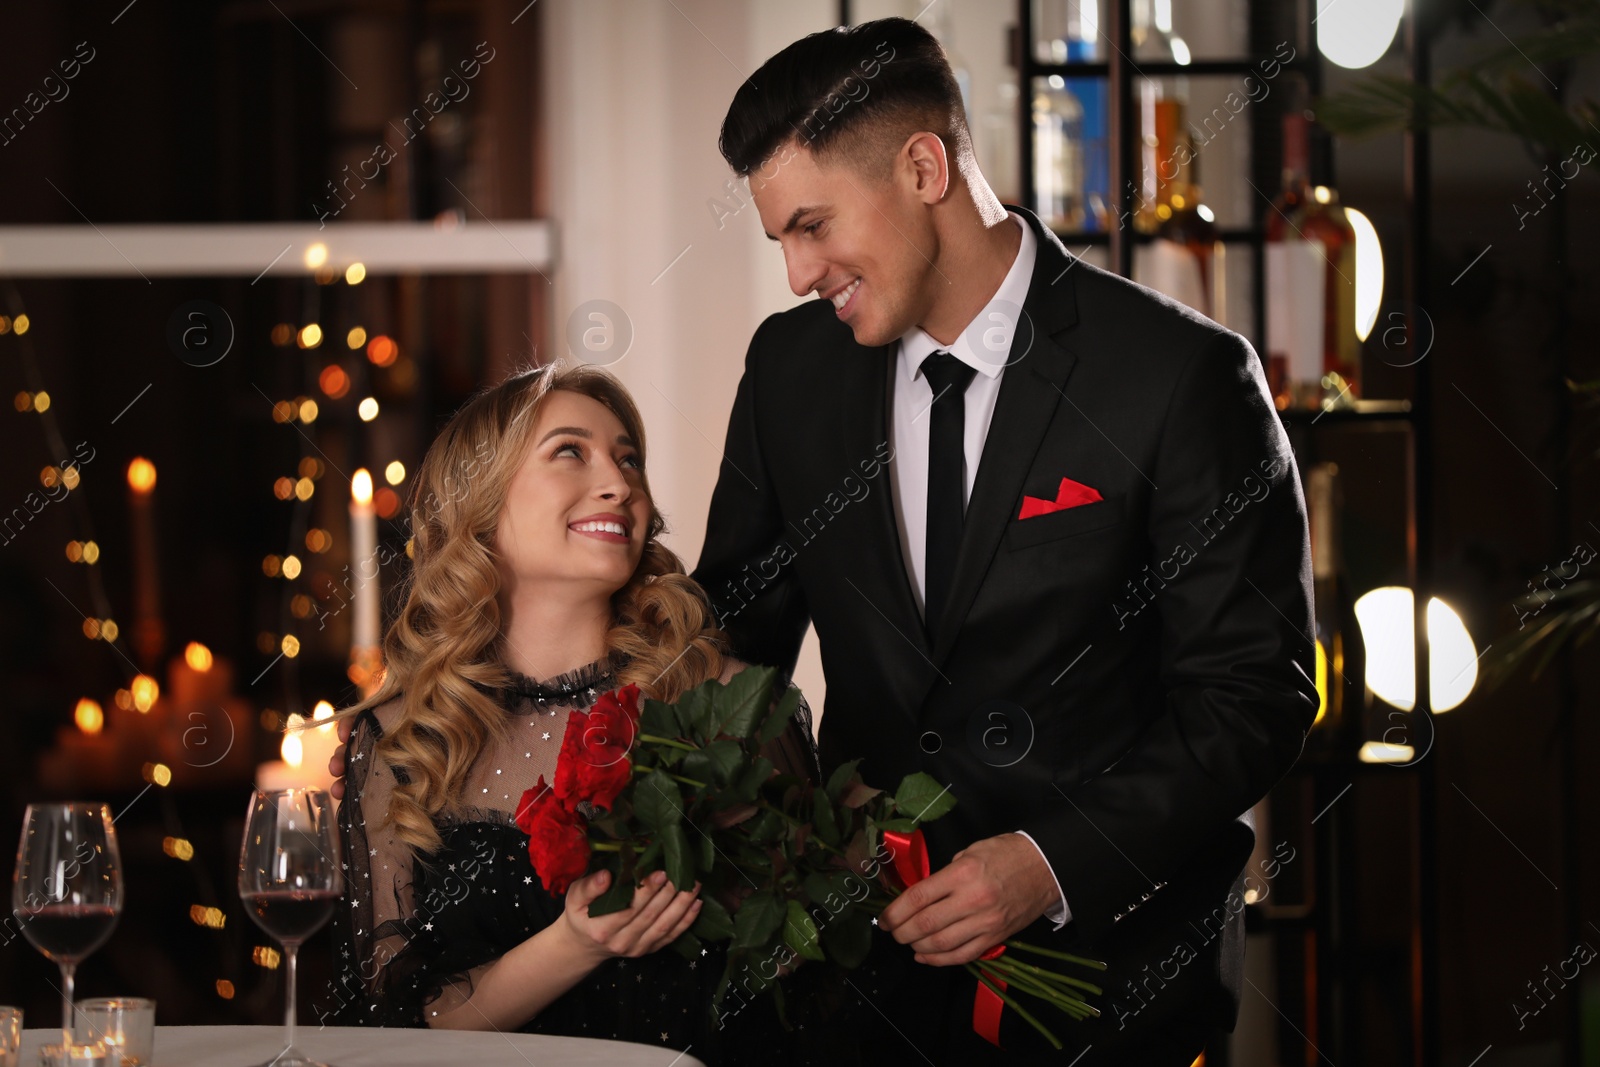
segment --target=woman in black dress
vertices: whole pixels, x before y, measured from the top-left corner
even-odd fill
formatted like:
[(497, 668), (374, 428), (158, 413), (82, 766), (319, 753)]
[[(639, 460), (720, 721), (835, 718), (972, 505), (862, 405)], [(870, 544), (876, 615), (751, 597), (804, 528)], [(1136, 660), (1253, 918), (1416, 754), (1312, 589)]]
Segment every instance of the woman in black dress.
[[(567, 717), (609, 690), (636, 682), (643, 695), (669, 701), (711, 677), (726, 681), (746, 665), (729, 656), (705, 596), (658, 537), (666, 525), (652, 502), (644, 470), (644, 435), (636, 407), (617, 379), (594, 367), (552, 365), (516, 376), (473, 399), (451, 419), (421, 464), (411, 505), (413, 563), (400, 615), (384, 637), (384, 680), (372, 696), (340, 715), (353, 719), (340, 819), (347, 890), (335, 924), (337, 986), (315, 1008), (322, 1019), (341, 1024), (497, 1029), (645, 1042), (682, 1050), (707, 1063), (848, 1062), (848, 1049), (827, 1047), (820, 994), (787, 997), (788, 1031), (766, 997), (718, 1020), (708, 1009), (724, 960), (716, 949), (693, 961), (664, 948), (696, 920), (699, 886), (680, 892), (667, 883), (638, 886), (630, 909), (592, 920), (586, 905), (608, 887), (604, 870), (581, 878), (560, 898), (544, 890), (514, 816), (525, 789), (553, 781)], [(767, 753), (782, 772), (820, 779), (809, 708), (802, 701), (794, 720)], [(815, 983), (802, 967), (793, 981)]]

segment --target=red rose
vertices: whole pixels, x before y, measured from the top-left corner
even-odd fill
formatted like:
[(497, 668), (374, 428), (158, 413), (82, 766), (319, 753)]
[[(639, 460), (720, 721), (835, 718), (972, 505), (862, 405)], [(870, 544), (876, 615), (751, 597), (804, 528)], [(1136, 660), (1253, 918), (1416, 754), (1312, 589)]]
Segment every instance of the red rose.
[(556, 896), (566, 893), (572, 881), (586, 874), (591, 853), (584, 821), (563, 805), (541, 775), (535, 787), (524, 792), (516, 813), (517, 827), (529, 835), (529, 858), (548, 891)]
[(555, 792), (568, 811), (576, 811), (580, 801), (587, 801), (596, 807), (612, 810), (618, 796), (632, 780), (632, 769), (627, 754), (638, 734), (638, 685), (631, 684), (618, 692), (607, 692), (586, 712), (574, 712), (569, 716), (556, 770)]

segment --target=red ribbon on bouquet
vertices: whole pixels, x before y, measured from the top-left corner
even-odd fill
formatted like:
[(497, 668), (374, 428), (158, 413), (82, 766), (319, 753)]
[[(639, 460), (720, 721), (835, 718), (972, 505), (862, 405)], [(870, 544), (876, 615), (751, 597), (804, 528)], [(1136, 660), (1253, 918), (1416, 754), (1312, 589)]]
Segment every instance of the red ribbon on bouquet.
[[(930, 875), (930, 861), (922, 831), (918, 829), (908, 833), (883, 831), (883, 839), (892, 849), (890, 872), (904, 890)], [(991, 989), (980, 981), (975, 992), (973, 1010), (973, 1030), (995, 1046), (1000, 1048), (999, 1027), (1005, 1002)], [(982, 961), (996, 959), (1005, 953), (1005, 945), (995, 946), (981, 956)], [(996, 976), (992, 979), (1001, 990), (1007, 989), (1007, 983)]]

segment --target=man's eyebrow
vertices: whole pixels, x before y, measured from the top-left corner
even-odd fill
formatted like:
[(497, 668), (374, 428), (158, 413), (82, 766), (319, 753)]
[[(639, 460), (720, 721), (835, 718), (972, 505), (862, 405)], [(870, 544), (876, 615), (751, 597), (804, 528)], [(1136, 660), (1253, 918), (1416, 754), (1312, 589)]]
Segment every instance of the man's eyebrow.
[[(541, 438), (537, 444), (541, 445), (553, 437), (564, 434), (574, 435), (589, 440), (593, 435), (587, 428), (568, 426), (554, 428)], [(627, 447), (637, 448), (637, 443), (626, 433), (617, 435), (616, 442)]]
[[(781, 232), (786, 235), (794, 230), (799, 220), (807, 214), (823, 210), (821, 206), (806, 205), (795, 209)], [(779, 239), (770, 233), (765, 233), (769, 240), (777, 241)]]

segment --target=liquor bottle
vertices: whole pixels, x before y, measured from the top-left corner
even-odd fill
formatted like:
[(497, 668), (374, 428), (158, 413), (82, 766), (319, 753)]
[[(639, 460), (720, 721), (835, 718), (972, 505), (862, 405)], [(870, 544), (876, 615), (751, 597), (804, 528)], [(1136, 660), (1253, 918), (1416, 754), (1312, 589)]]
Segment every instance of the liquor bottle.
[(1296, 111), (1284, 117), (1284, 185), (1264, 219), (1269, 386), (1279, 409), (1351, 407), (1359, 396), (1360, 343), (1355, 330), (1355, 234), (1332, 186), (1331, 146), (1326, 134), (1314, 128), (1307, 113)]
[[(1078, 104), (1077, 130), (1080, 219), (1079, 228), (1092, 233), (1108, 230), (1112, 214), (1109, 173), (1109, 144), (1107, 138), (1106, 79), (1102, 76), (1067, 76), (1062, 86)], [(1100, 0), (1035, 0), (1039, 38), (1034, 51), (1043, 62), (1071, 64), (1093, 62), (1100, 58)]]
[(1170, 98), (1149, 98), (1149, 127), (1153, 132), (1155, 163), (1145, 176), (1148, 183), (1153, 173), (1153, 202), (1141, 203), (1134, 227), (1154, 238), (1135, 249), (1134, 279), (1225, 325), (1225, 256), (1211, 210), (1203, 204), (1191, 134), (1184, 125), (1182, 101)]
[(1283, 183), (1264, 219), (1267, 370), (1268, 383), (1277, 408), (1314, 407), (1320, 400), (1322, 370), (1323, 268), (1318, 245), (1308, 241), (1292, 223), (1311, 197), (1307, 112), (1295, 109), (1283, 116)]
[(1083, 110), (1079, 101), (1066, 87), (1065, 79), (1057, 74), (1037, 80), (1033, 103), (1035, 150), (1034, 165), (1035, 209), (1046, 226), (1060, 230), (1079, 230), (1083, 224), (1083, 174), (1081, 158)]

